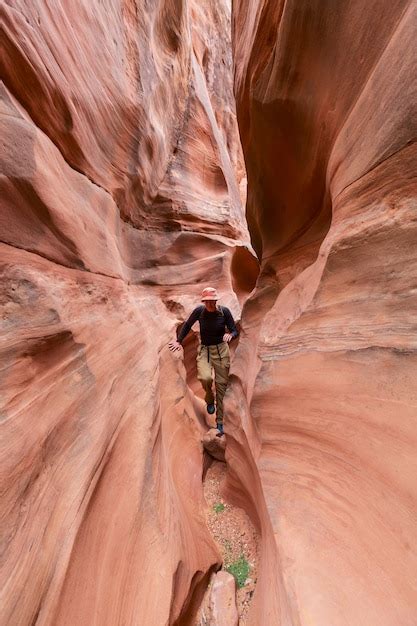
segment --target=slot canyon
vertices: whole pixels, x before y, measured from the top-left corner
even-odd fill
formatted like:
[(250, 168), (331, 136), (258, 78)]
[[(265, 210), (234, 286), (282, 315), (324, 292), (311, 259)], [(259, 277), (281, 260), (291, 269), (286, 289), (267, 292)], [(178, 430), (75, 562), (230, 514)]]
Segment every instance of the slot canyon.
[[(417, 626), (417, 3), (412, 0), (309, 0), (6, 0), (0, 7), (2, 26), (0, 275), (0, 364), (1, 490), (0, 625), (8, 626), (237, 626), (316, 626)], [(225, 401), (225, 437), (203, 444), (211, 425), (195, 365), (199, 329), (188, 334), (182, 354), (167, 348), (209, 284), (238, 321), (239, 337), (231, 342), (232, 361)], [(251, 547), (251, 590), (242, 611), (215, 610), (207, 599), (226, 577), (219, 539), (231, 520)]]

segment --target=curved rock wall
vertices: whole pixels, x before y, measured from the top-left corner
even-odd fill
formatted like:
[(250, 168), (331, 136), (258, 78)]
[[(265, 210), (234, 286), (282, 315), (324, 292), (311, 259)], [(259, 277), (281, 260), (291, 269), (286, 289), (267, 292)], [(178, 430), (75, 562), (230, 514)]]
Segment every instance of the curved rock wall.
[(15, 0), (2, 5), (3, 41), (1, 104), (0, 322), (2, 603), (4, 624), (190, 624), (212, 573), (221, 558), (204, 525), (201, 436), (205, 428), (204, 406), (195, 379), (191, 335), (185, 350), (185, 366), (165, 346), (197, 298), (202, 284), (214, 283), (236, 315), (243, 304), (242, 333), (235, 355), (226, 417), (229, 496), (248, 512), (262, 538), (258, 579), (250, 617), (253, 625), (286, 624), (414, 626), (417, 612), (416, 499), (416, 228), (415, 3), (403, 0), (340, 3), (255, 0), (233, 0), (234, 70), (240, 132), (249, 176), (247, 216), (252, 242), (263, 262), (256, 290), (248, 300), (258, 273), (241, 207), (246, 195), (245, 169), (238, 139), (231, 80), (230, 8), (224, 0), (108, 0), (90, 3)]
[(233, 384), (226, 402), (234, 423), (229, 429), (227, 456), (232, 468), (229, 490), (240, 501), (249, 501), (263, 533), (262, 565), (252, 612), (253, 624), (293, 624), (413, 626), (417, 613), (417, 547), (416, 542), (417, 504), (417, 411), (417, 240), (416, 59), (417, 21), (416, 4), (407, 0), (388, 2), (283, 2), (234, 0), (235, 83), (239, 125), (248, 173), (248, 220), (254, 245), (263, 260), (257, 290), (243, 308), (242, 332), (233, 367)]
[[(214, 284), (238, 317), (240, 305), (231, 284), (237, 281), (240, 302), (253, 287), (254, 263), (242, 210), (245, 191), (245, 174), (237, 131), (231, 75), (230, 12), (225, 3), (127, 0), (86, 3), (21, 1), (3, 4), (4, 42), (1, 101), (1, 170), (0, 262), (2, 439), (1, 444), (2, 609), (4, 624), (169, 624), (190, 622), (220, 556), (204, 525), (202, 481), (203, 402), (186, 386), (185, 368), (165, 346), (198, 298), (202, 284)], [(239, 272), (231, 268), (235, 252), (240, 256)], [(239, 276), (247, 262), (252, 280)]]

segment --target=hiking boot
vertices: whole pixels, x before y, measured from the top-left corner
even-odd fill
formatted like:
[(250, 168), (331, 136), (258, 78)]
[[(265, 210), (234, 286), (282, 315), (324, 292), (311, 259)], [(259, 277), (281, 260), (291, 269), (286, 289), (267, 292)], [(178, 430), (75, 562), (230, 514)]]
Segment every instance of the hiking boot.
[(209, 403), (211, 404), (207, 404), (207, 412), (210, 414), (214, 414), (215, 410), (215, 404), (213, 403)]
[(224, 423), (217, 423), (217, 430), (219, 431), (217, 435), (215, 436), (219, 437), (222, 437), (224, 435), (223, 424)]

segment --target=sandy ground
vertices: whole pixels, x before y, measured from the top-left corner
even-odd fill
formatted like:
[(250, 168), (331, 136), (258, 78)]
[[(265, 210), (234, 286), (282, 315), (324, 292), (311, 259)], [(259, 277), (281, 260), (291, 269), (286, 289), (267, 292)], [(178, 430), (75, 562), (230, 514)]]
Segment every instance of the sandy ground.
[[(206, 517), (207, 526), (218, 546), (223, 559), (223, 569), (227, 569), (228, 566), (243, 555), (249, 563), (250, 568), (248, 576), (243, 587), (237, 590), (237, 605), (239, 616), (239, 625), (243, 626), (246, 622), (246, 618), (254, 591), (257, 578), (258, 544), (259, 538), (247, 514), (241, 509), (231, 505), (222, 496), (222, 486), (226, 473), (226, 466), (223, 462), (214, 461), (207, 472), (204, 484), (204, 493), (207, 504)], [(200, 616), (196, 623), (201, 626), (205, 623)], [(209, 588), (203, 606), (208, 600)]]

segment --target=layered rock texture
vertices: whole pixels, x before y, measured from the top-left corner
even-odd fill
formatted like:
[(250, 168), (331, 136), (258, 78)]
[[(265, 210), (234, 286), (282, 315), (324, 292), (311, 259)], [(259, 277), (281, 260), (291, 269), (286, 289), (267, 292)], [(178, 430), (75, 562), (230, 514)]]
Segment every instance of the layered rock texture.
[(263, 262), (256, 292), (245, 304), (242, 317), (242, 334), (233, 365), (233, 387), (226, 402), (229, 416), (227, 457), (231, 466), (230, 493), (252, 503), (254, 519), (258, 514), (263, 537), (262, 569), (255, 594), (252, 617), (254, 624), (413, 626), (416, 622), (417, 608), (417, 226), (416, 3), (406, 0), (391, 2), (315, 2), (234, 1), (235, 84), (239, 122), (248, 175), (248, 222), (255, 247)]
[(0, 272), (2, 436), (1, 440), (2, 624), (61, 625), (169, 624), (189, 622), (221, 557), (204, 524), (202, 487), (204, 414), (193, 371), (188, 373), (166, 346), (206, 283), (216, 286), (236, 315), (256, 276), (257, 263), (248, 248), (249, 240), (242, 207), (245, 193), (245, 175), (236, 123), (231, 73), (230, 11), (224, 2), (141, 1), (67, 2), (19, 0), (2, 4), (4, 54), (2, 58), (1, 125), (2, 148)]
[[(226, 459), (228, 466), (227, 497), (248, 513), (260, 537), (257, 583), (247, 620), (254, 626), (373, 626), (415, 626), (417, 611), (417, 342), (416, 21), (416, 3), (410, 0), (333, 2), (284, 0), (234, 0), (231, 15), (227, 0), (111, 0), (79, 2), (13, 0), (2, 4), (1, 170), (0, 257), (1, 529), (1, 622), (8, 625), (87, 626), (192, 624), (212, 573), (221, 566), (221, 555), (205, 525), (203, 486), (204, 453), (201, 442), (208, 425), (195, 369), (195, 334), (185, 344), (184, 363), (168, 351), (167, 344), (198, 298), (202, 285), (214, 285), (237, 318), (243, 305), (240, 340), (234, 356), (230, 389), (226, 396)], [(239, 131), (248, 175), (247, 227), (244, 217), (246, 182)], [(239, 127), (238, 133), (232, 84), (232, 47)], [(261, 260), (261, 274), (253, 291), (259, 270), (250, 241)]]

